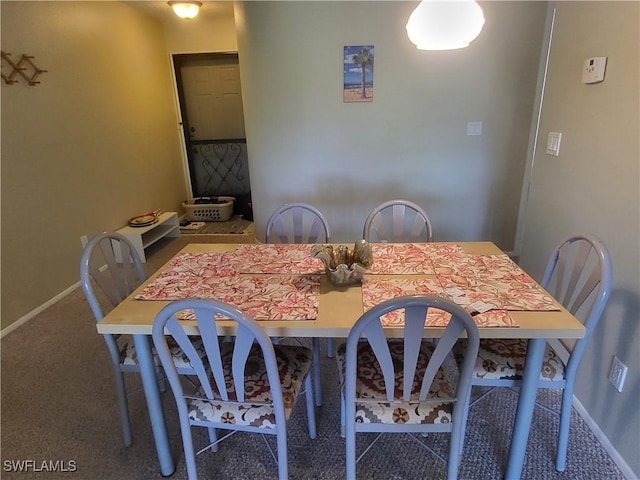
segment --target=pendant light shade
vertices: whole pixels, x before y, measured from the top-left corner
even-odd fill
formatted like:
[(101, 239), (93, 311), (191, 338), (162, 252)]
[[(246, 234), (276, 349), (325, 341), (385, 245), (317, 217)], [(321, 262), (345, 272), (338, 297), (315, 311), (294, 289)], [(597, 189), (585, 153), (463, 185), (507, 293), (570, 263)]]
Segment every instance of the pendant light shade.
[(202, 4), (200, 1), (169, 1), (167, 5), (171, 6), (174, 12), (178, 17), (186, 19), (190, 19), (196, 17)]
[(465, 48), (480, 34), (485, 21), (482, 9), (474, 0), (422, 0), (410, 16), (406, 25), (407, 34), (412, 43), (420, 50), (445, 50)]

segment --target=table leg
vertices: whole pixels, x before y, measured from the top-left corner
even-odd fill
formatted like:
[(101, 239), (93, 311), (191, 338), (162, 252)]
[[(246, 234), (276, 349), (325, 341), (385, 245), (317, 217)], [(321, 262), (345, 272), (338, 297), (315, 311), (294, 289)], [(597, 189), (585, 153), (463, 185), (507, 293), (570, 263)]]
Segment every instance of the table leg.
[(541, 369), (546, 343), (546, 339), (529, 339), (524, 368), (523, 379), (520, 390), (518, 401), (506, 476), (507, 480), (520, 479), (523, 467), (538, 386)]
[(320, 347), (320, 343), (319, 338), (313, 336), (312, 341), (312, 348), (314, 360), (313, 367), (313, 386), (315, 398), (315, 406), (322, 406), (322, 396), (321, 373), (321, 369), (320, 360), (321, 356)]
[(156, 370), (151, 348), (149, 335), (133, 335), (134, 342), (135, 344), (146, 401), (160, 465), (161, 474), (164, 476), (169, 476), (173, 474), (175, 470), (175, 465), (172, 457), (167, 430), (156, 374)]

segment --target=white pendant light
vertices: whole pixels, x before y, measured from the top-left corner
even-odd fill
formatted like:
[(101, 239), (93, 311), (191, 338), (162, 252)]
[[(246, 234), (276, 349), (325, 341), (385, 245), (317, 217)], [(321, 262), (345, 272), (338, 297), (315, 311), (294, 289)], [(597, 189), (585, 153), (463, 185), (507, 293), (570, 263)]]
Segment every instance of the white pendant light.
[(186, 19), (191, 19), (197, 16), (202, 5), (201, 1), (169, 1), (167, 5), (171, 6), (174, 12), (178, 17)]
[(468, 46), (481, 32), (485, 19), (481, 8), (474, 0), (422, 0), (410, 16), (406, 25), (407, 34), (412, 43), (420, 50), (446, 50), (464, 48)]

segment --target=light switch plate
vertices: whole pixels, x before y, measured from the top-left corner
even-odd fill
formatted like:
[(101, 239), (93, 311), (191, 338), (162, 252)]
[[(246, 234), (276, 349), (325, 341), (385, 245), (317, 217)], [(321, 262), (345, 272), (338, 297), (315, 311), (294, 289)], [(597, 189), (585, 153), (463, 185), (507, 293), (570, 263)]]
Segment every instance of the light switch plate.
[(582, 76), (582, 82), (586, 84), (590, 84), (602, 82), (604, 79), (607, 60), (607, 57), (593, 57), (585, 60), (583, 65)]
[(546, 154), (555, 156), (559, 155), (561, 139), (562, 134), (558, 132), (549, 132), (548, 137), (546, 150)]
[(470, 121), (472, 122), (468, 122), (467, 129), (467, 136), (481, 136), (482, 134), (482, 121)]

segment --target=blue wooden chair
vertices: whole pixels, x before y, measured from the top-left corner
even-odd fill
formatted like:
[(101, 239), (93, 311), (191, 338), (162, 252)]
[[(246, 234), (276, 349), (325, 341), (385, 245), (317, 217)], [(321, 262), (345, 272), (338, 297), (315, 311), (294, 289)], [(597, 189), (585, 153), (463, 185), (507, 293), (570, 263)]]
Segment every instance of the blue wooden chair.
[[(314, 206), (304, 203), (290, 203), (283, 205), (274, 211), (267, 222), (265, 238), (267, 243), (299, 244), (317, 243), (321, 244), (330, 243), (331, 237), (330, 229), (327, 221), (323, 214)], [(322, 401), (320, 358), (320, 346), (318, 338), (313, 338), (314, 364), (314, 390), (316, 398), (316, 405), (321, 407)], [(332, 339), (328, 339), (328, 356), (333, 357), (333, 344)]]
[[(92, 238), (84, 248), (80, 262), (80, 280), (87, 301), (97, 322), (103, 319), (105, 314), (104, 308), (114, 308), (147, 279), (143, 264), (133, 244), (123, 236), (117, 233), (102, 233)], [(129, 447), (132, 443), (132, 438), (124, 374), (130, 372), (139, 373), (140, 369), (133, 340), (128, 335), (117, 335), (103, 334), (110, 356), (115, 378), (117, 397), (122, 427), (124, 444)], [(177, 347), (173, 344), (175, 364), (181, 374), (192, 374), (192, 368)], [(163, 372), (158, 365), (158, 378), (160, 389), (164, 390)], [(198, 352), (204, 354), (200, 344)]]
[(363, 230), (363, 239), (373, 243), (388, 243), (427, 242), (433, 241), (433, 230), (429, 216), (420, 206), (412, 202), (404, 200), (393, 200), (383, 203), (374, 208), (366, 218)]
[[(417, 295), (395, 298), (381, 303), (363, 314), (351, 329), (346, 342), (338, 347), (336, 355), (341, 380), (343, 400), (342, 417), (346, 440), (346, 479), (356, 479), (356, 432), (420, 433), (435, 432), (451, 432), (448, 460), (448, 479), (456, 478), (460, 459), (471, 385), (470, 378), (477, 353), (479, 341), (478, 329), (469, 313), (452, 302), (437, 296)], [(445, 310), (453, 315), (437, 344), (423, 339), (427, 311), (431, 308)], [(387, 339), (380, 320), (383, 315), (404, 308), (404, 336), (400, 339)], [(465, 332), (468, 337), (467, 351), (460, 371), (451, 353), (452, 346)]]
[[(572, 402), (575, 380), (580, 362), (590, 338), (593, 334), (607, 302), (612, 285), (612, 263), (607, 247), (598, 239), (586, 233), (569, 237), (556, 248), (549, 259), (541, 284), (551, 294), (572, 314), (585, 324), (585, 336), (571, 344), (558, 340), (550, 340), (546, 346), (538, 388), (563, 388), (557, 447), (556, 468), (560, 472), (565, 470)], [(483, 339), (480, 343), (479, 352), (472, 378), (472, 385), (498, 387), (520, 387), (524, 370), (524, 362), (527, 350), (527, 341), (518, 339)], [(457, 348), (465, 348), (462, 340)]]
[(318, 243), (329, 243), (331, 235), (327, 220), (319, 210), (311, 205), (303, 203), (292, 203), (283, 205), (274, 211), (267, 222), (265, 240), (268, 243), (282, 243), (286, 244), (291, 243), (297, 244)]
[[(209, 434), (210, 446), (215, 451), (219, 442), (225, 438), (218, 439), (216, 429), (251, 432), (277, 435), (278, 479), (286, 480), (288, 471), (286, 422), (304, 385), (310, 438), (316, 438), (316, 426), (310, 372), (313, 360), (311, 351), (305, 347), (293, 345), (274, 345), (258, 323), (229, 304), (213, 300), (185, 299), (170, 303), (161, 310), (154, 321), (152, 336), (155, 347), (173, 392), (179, 416), (188, 477), (192, 480), (197, 479), (196, 462), (191, 427), (207, 427)], [(196, 394), (185, 393), (177, 371), (169, 344), (169, 337), (178, 344), (193, 366), (201, 387)], [(186, 311), (193, 312), (206, 353), (205, 358), (199, 356), (182, 323), (178, 321), (176, 315)], [(216, 315), (236, 322), (235, 342), (219, 341)]]

